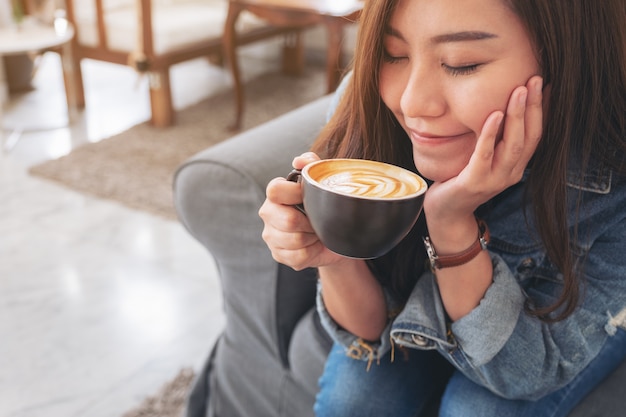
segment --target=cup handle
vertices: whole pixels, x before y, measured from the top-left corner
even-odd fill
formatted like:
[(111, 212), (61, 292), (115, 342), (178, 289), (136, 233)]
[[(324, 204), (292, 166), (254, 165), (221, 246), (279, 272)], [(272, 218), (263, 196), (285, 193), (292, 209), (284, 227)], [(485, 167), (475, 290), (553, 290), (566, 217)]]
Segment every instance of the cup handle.
[[(301, 170), (297, 169), (293, 169), (288, 175), (286, 179), (289, 181), (299, 183), (301, 182)], [(294, 207), (304, 214), (306, 215), (306, 212), (304, 208), (303, 204), (296, 204), (292, 207)]]

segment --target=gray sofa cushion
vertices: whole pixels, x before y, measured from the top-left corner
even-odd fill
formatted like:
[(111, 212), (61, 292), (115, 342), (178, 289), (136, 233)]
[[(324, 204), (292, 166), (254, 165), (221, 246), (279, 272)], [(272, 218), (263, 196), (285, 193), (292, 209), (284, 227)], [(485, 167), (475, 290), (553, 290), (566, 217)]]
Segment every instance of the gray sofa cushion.
[[(313, 395), (294, 379), (289, 367), (289, 346), (291, 335), (305, 313), (314, 308), (315, 278), (312, 270), (292, 275), (293, 271), (275, 262), (261, 237), (263, 224), (257, 212), (265, 198), (265, 187), (273, 177), (289, 174), (294, 156), (306, 151), (325, 123), (330, 97), (325, 97), (295, 111), (199, 153), (182, 165), (176, 172), (174, 184), (175, 205), (181, 221), (187, 229), (214, 257), (219, 270), (227, 324), (214, 350), (212, 359), (196, 382), (194, 394), (190, 398), (189, 415), (253, 416), (264, 417), (312, 415)], [(203, 399), (210, 395), (208, 408)]]

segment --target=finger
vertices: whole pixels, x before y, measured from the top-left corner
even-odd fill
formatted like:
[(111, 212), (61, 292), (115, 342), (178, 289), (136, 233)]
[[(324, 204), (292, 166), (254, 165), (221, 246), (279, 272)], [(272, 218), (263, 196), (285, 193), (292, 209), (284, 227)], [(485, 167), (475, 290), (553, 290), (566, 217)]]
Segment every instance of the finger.
[[(523, 108), (523, 130), (518, 117), (512, 125), (517, 127), (517, 134), (513, 128), (509, 133), (513, 133), (507, 138), (512, 146), (507, 149), (508, 154), (508, 158), (504, 158), (512, 164), (510, 174), (512, 178), (518, 180), (522, 178), (524, 170), (535, 151), (541, 137), (543, 125), (543, 107), (542, 103), (543, 99), (542, 89), (543, 81), (540, 76), (534, 76), (526, 83), (526, 97)], [(521, 106), (521, 100), (516, 103), (512, 102), (512, 106)], [(521, 108), (516, 108), (513, 112), (518, 115)], [(518, 144), (518, 142), (523, 136), (523, 144)]]
[(326, 250), (319, 240), (317, 240), (308, 245), (293, 249), (291, 248), (278, 247), (269, 245), (273, 257), (276, 261), (289, 266), (296, 270), (300, 270), (309, 267), (313, 267), (317, 266), (317, 260), (322, 252)]
[(520, 86), (513, 91), (508, 102), (502, 132), (501, 139), (496, 145), (492, 169), (493, 174), (492, 178), (500, 182), (500, 187), (505, 187), (522, 179), (523, 169), (527, 161), (520, 162), (524, 155), (525, 143), (525, 109), (528, 93), (526, 86)]
[(307, 217), (293, 206), (276, 204), (267, 199), (259, 209), (258, 214), (265, 224), (266, 228), (275, 230), (286, 233), (307, 233), (314, 234), (313, 230)]
[(517, 164), (524, 152), (525, 144), (525, 116), (526, 104), (528, 96), (528, 89), (524, 86), (515, 89), (512, 94), (508, 104), (506, 114), (502, 140), (498, 155), (502, 164), (500, 168), (512, 170)]
[[(293, 250), (299, 250), (311, 246), (319, 241), (318, 237), (312, 232), (298, 232), (291, 228), (287, 227), (288, 231), (281, 230), (285, 224), (278, 223), (271, 223), (266, 223), (262, 233), (263, 240), (271, 247), (275, 249)], [(278, 228), (274, 225), (278, 224)]]
[(287, 232), (301, 232), (312, 233), (313, 230), (308, 219), (300, 210), (296, 209), (295, 204), (302, 204), (302, 193), (301, 184), (288, 181), (283, 178), (274, 178), (268, 185), (266, 191), (267, 198), (260, 208), (258, 213), (265, 223), (279, 230)]
[(543, 79), (539, 76), (535, 76), (530, 79), (527, 85), (528, 89), (528, 95), (525, 113), (525, 131), (527, 144), (525, 152), (528, 161), (536, 149), (536, 148), (541, 138), (543, 129)]
[(274, 178), (268, 184), (266, 190), (267, 199), (276, 204), (289, 205), (293, 205), (302, 203), (302, 187), (300, 183), (288, 181), (284, 178)]
[(291, 266), (302, 264), (307, 259), (311, 257), (308, 248), (313, 248), (320, 243), (315, 234), (311, 233), (300, 233), (284, 232), (276, 228), (271, 224), (271, 218), (266, 222), (261, 235), (276, 260)]
[(301, 155), (294, 158), (292, 165), (294, 169), (301, 169), (308, 164), (315, 161), (320, 160), (320, 157), (316, 154), (312, 152), (306, 152)]
[(495, 144), (498, 136), (504, 115), (501, 111), (496, 111), (489, 115), (484, 125), (476, 145), (475, 151), (474, 151), (470, 160), (469, 166), (473, 167), (472, 174), (480, 176), (485, 176), (489, 174), (492, 168)]

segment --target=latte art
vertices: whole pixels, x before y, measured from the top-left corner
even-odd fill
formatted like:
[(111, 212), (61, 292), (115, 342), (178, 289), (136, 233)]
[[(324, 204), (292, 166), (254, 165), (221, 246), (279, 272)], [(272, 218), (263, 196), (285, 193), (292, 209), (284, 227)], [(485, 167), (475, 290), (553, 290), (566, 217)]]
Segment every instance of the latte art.
[(417, 191), (415, 184), (404, 182), (376, 171), (361, 169), (348, 172), (342, 172), (330, 175), (318, 181), (323, 185), (334, 191), (348, 194), (368, 197), (385, 198), (396, 198), (412, 194)]
[(334, 192), (366, 198), (394, 199), (407, 197), (423, 191), (426, 185), (418, 176), (404, 169), (391, 165), (372, 161), (356, 160), (346, 160), (336, 159), (317, 164), (309, 169), (308, 173), (312, 179), (324, 188)]
[(343, 159), (338, 158), (315, 161), (307, 165), (300, 171), (294, 170), (287, 176), (287, 180), (301, 183), (303, 204), (294, 206), (309, 218), (311, 227), (324, 245), (330, 250), (347, 257), (359, 259), (372, 259), (383, 255), (391, 250), (408, 234), (420, 215), (428, 185), (425, 180), (413, 172), (391, 164), (361, 159)]

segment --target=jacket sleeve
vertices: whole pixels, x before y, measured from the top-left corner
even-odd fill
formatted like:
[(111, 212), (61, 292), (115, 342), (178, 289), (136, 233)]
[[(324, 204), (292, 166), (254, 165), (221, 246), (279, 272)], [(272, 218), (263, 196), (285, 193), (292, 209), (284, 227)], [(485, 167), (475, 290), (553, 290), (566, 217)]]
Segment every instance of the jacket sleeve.
[[(317, 301), (317, 308), (322, 325), (334, 341), (345, 348), (346, 354), (354, 359), (365, 361), (369, 364), (380, 359), (386, 353), (391, 349), (391, 343), (390, 332), (392, 321), (390, 318), (378, 341), (366, 341), (360, 338), (340, 327), (334, 320), (327, 311), (323, 301), (321, 285), (318, 282)], [(385, 291), (387, 305), (391, 306), (389, 310), (394, 311), (395, 304), (392, 298)]]
[(626, 253), (626, 220), (622, 220), (593, 241), (585, 255), (585, 276), (581, 288), (581, 303), (572, 315), (559, 322), (544, 322), (525, 311), (524, 306), (528, 298), (546, 305), (554, 302), (561, 289), (560, 283), (556, 280), (534, 278), (532, 285), (522, 286), (506, 263), (496, 254), (491, 254), (494, 267), (494, 280), (480, 304), (466, 316), (452, 323), (446, 321), (435, 280), (430, 272), (421, 277), (404, 309), (393, 323), (390, 333), (394, 342), (415, 348), (436, 349), (469, 378), (505, 398), (535, 400), (566, 385), (590, 363), (624, 320), (615, 319), (626, 315), (626, 258), (620, 255)]

